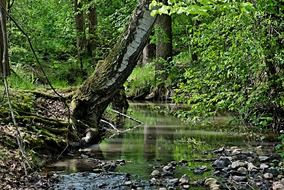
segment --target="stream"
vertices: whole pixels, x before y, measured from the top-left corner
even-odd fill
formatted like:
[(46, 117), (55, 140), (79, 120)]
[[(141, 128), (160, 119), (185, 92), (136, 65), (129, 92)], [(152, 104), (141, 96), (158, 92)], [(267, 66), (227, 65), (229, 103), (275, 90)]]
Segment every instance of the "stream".
[[(176, 118), (172, 116), (155, 111), (155, 107), (171, 106), (172, 105), (156, 104), (131, 103), (128, 115), (143, 122), (143, 124), (125, 133), (120, 134), (84, 149), (80, 150), (80, 155), (53, 163), (47, 167), (49, 171), (55, 172), (59, 177), (59, 181), (54, 188), (57, 189), (160, 189), (155, 187), (151, 186), (151, 178), (155, 169), (162, 167), (169, 163), (176, 165), (174, 174), (172, 178), (179, 178), (185, 174), (193, 181), (212, 176), (212, 160), (216, 159), (216, 155), (211, 151), (224, 147), (229, 147), (236, 146), (246, 151), (254, 151), (260, 154), (270, 154), (274, 142), (256, 142), (243, 133), (227, 133), (218, 128), (229, 118), (223, 116), (215, 119), (214, 125), (207, 128), (192, 127)], [(127, 119), (124, 128), (133, 127), (135, 123)], [(201, 186), (194, 189), (204, 189)], [(181, 167), (183, 163), (188, 167)]]

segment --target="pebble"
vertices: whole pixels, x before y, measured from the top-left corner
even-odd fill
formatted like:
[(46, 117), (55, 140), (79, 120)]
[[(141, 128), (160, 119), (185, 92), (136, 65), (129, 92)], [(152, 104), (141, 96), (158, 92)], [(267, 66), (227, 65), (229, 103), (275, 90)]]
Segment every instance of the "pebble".
[(185, 174), (179, 179), (179, 183), (182, 185), (188, 184), (189, 182), (189, 177)]
[(151, 176), (155, 177), (160, 176), (161, 172), (160, 174), (160, 171), (156, 170), (153, 170), (151, 174)]
[(237, 172), (242, 175), (246, 175), (247, 173), (247, 169), (245, 167), (242, 167), (238, 168)]
[(168, 189), (164, 187), (160, 187), (159, 190), (166, 190)]
[(179, 179), (178, 178), (174, 178), (167, 181), (170, 182), (168, 183), (175, 185), (179, 182)]
[(269, 168), (270, 167), (266, 164), (262, 163), (261, 165), (260, 163), (260, 169), (264, 170)]
[(167, 165), (165, 166), (164, 166), (162, 170), (165, 172), (168, 172), (174, 169), (172, 168), (174, 167)]
[(248, 169), (248, 171), (253, 171), (257, 170), (257, 168), (253, 163), (249, 162), (247, 165)]
[(239, 161), (236, 161), (232, 162), (231, 167), (233, 169), (235, 169), (241, 167), (245, 167), (247, 164), (244, 162), (242, 162), (238, 160)]
[(157, 183), (157, 179), (155, 178), (151, 178), (150, 181), (151, 184), (156, 184)]
[(195, 168), (193, 172), (195, 173), (193, 174), (202, 174), (207, 171), (208, 171), (208, 168), (205, 166), (200, 166), (202, 167)]
[(190, 186), (187, 184), (182, 186), (184, 190), (185, 189), (189, 189)]
[(247, 178), (244, 176), (232, 176), (232, 180), (239, 182), (242, 182), (247, 181)]
[(214, 161), (213, 166), (214, 167), (217, 169), (222, 169), (230, 165), (231, 163), (231, 159), (230, 161), (229, 157), (220, 157), (220, 158)]
[(124, 183), (127, 187), (128, 186), (132, 185), (132, 181), (127, 181)]
[(260, 156), (258, 157), (260, 162), (265, 162), (269, 160), (269, 157), (267, 156)]
[(266, 173), (262, 176), (266, 179), (272, 179), (273, 178), (273, 174), (269, 173)]

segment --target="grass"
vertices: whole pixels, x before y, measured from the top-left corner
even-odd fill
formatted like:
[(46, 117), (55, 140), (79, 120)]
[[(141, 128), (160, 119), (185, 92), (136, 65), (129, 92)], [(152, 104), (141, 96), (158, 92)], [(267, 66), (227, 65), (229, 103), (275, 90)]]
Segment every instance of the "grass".
[(141, 66), (136, 67), (125, 83), (127, 97), (134, 97), (144, 93), (148, 93), (156, 86), (155, 83), (155, 67), (153, 63), (148, 63), (148, 64)]

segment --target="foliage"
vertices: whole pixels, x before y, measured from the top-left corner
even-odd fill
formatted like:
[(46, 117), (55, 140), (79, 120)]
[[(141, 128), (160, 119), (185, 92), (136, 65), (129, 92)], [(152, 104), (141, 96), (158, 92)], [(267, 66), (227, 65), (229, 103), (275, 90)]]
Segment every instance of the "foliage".
[(144, 66), (139, 66), (134, 69), (132, 73), (127, 80), (124, 85), (126, 90), (126, 93), (128, 97), (134, 97), (142, 95), (146, 96), (156, 85), (155, 76), (155, 67), (153, 63), (149, 63)]

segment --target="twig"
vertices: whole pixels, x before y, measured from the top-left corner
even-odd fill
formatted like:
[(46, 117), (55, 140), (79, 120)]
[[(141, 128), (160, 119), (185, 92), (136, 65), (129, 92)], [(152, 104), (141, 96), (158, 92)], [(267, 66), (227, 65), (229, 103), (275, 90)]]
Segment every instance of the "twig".
[(107, 124), (112, 128), (118, 132), (120, 132), (120, 130), (119, 130), (111, 123), (103, 119), (100, 120), (100, 121)]
[(120, 112), (116, 110), (110, 109), (110, 111), (111, 111), (125, 117), (136, 122), (140, 124), (143, 124), (143, 122), (136, 119), (132, 117)]

